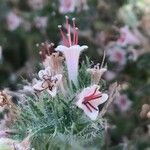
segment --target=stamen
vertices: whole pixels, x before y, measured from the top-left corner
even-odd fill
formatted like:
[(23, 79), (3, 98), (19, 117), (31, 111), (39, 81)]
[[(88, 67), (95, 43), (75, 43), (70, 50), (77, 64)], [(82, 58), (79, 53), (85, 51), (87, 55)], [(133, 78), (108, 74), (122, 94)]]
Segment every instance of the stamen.
[(43, 54), (41, 50), (39, 53), (39, 54), (41, 58), (42, 62), (45, 58)]
[(71, 34), (67, 34), (69, 45), (70, 47), (72, 45), (71, 38)]
[(41, 42), (41, 46), (44, 46), (46, 44), (42, 43)]
[(90, 95), (83, 98), (85, 99), (84, 102), (89, 101), (89, 98), (90, 100), (92, 96), (93, 97), (97, 90), (97, 88), (96, 88), (93, 93), (93, 94)]
[(75, 18), (72, 18), (73, 24), (73, 45), (75, 45), (76, 32), (76, 31)]
[(87, 102), (88, 105), (94, 109), (98, 111), (98, 109), (94, 107), (91, 103)]
[(78, 43), (78, 30), (79, 30), (76, 26), (75, 30), (76, 28), (75, 40), (75, 45), (79, 44)]
[(85, 103), (85, 105), (90, 112), (92, 112), (91, 108), (86, 104), (88, 103)]
[(60, 31), (64, 45), (67, 46), (68, 46), (68, 42), (65, 36), (63, 31), (62, 30), (62, 26), (60, 25), (58, 25), (58, 27)]
[(51, 47), (52, 48), (51, 44), (48, 44), (47, 49), (46, 47), (47, 51), (47, 55), (50, 56), (51, 55), (50, 52)]
[(104, 51), (103, 57), (102, 61), (100, 69), (101, 68), (102, 68), (104, 64), (106, 54), (105, 53), (105, 49)]
[(69, 17), (67, 16), (65, 16), (66, 20), (66, 26), (67, 32), (69, 35)]
[(37, 42), (36, 47), (39, 47), (39, 43), (38, 44)]

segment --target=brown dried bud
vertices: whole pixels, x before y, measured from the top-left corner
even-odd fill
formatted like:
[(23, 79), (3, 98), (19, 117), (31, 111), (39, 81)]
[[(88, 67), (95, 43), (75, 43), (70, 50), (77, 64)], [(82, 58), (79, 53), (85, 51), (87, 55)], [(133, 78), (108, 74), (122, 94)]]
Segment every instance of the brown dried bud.
[(140, 117), (143, 118), (145, 118), (147, 114), (146, 112), (142, 111), (140, 113)]
[(143, 104), (142, 109), (142, 111), (149, 111), (150, 109), (150, 105), (146, 104)]
[(150, 105), (146, 104), (143, 104), (142, 107), (142, 109), (140, 113), (140, 117), (143, 118), (150, 118)]

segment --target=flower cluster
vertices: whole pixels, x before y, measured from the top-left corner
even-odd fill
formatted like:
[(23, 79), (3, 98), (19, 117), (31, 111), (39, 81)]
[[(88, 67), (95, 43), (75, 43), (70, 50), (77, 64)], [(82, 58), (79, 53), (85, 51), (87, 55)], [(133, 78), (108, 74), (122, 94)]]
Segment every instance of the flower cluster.
[[(39, 47), (40, 51), (40, 55), (45, 69), (40, 71), (39, 72), (38, 74), (39, 78), (33, 86), (34, 91), (38, 93), (40, 93), (46, 91), (53, 97), (55, 97), (58, 92), (58, 89), (63, 92), (65, 91), (64, 87), (67, 88), (67, 85), (64, 86), (66, 76), (65, 76), (63, 71), (64, 67), (63, 63), (65, 62), (66, 64), (68, 75), (69, 84), (68, 88), (72, 88), (72, 83), (76, 86), (78, 86), (78, 82), (79, 62), (79, 57), (81, 53), (83, 50), (89, 48), (85, 45), (81, 46), (78, 43), (78, 33), (79, 31), (75, 23), (75, 18), (72, 19), (73, 25), (73, 27), (70, 25), (68, 16), (66, 16), (66, 27), (67, 33), (65, 33), (61, 25), (58, 26), (59, 28), (63, 43), (63, 45), (58, 45), (55, 49), (53, 43), (46, 42), (39, 45), (40, 44), (36, 45)], [(86, 70), (91, 74), (91, 84), (90, 86), (83, 89), (76, 97), (77, 100), (75, 104), (84, 111), (86, 115), (90, 117), (92, 120), (96, 120), (98, 116), (99, 112), (99, 110), (98, 106), (107, 101), (108, 97), (108, 95), (107, 94), (100, 91), (100, 86), (98, 85), (102, 75), (107, 69), (102, 67), (104, 66), (103, 65), (105, 57), (104, 57), (100, 67), (99, 64), (95, 65), (94, 68), (90, 68)]]

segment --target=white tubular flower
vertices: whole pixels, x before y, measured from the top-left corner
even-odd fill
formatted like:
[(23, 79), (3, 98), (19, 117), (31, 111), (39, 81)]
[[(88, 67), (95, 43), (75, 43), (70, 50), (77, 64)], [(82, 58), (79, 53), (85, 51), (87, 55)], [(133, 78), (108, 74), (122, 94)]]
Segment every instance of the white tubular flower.
[(101, 104), (102, 104), (107, 101), (108, 97), (109, 96), (105, 93), (101, 93), (99, 90), (100, 87), (97, 85), (92, 85), (92, 86), (85, 88), (78, 96), (78, 102), (77, 100), (76, 104), (79, 108), (83, 109), (83, 110), (88, 117), (90, 117), (91, 120), (96, 120), (96, 117), (97, 119), (99, 112), (99, 108), (97, 107)]
[(60, 74), (54, 75), (56, 76), (51, 76), (50, 68), (48, 67), (44, 70), (39, 71), (38, 75), (40, 79), (39, 81), (38, 79), (36, 83), (33, 87), (36, 92), (42, 92), (46, 90), (52, 97), (56, 96), (57, 92), (57, 88), (60, 83), (62, 79), (62, 75)]
[(78, 45), (78, 28), (76, 28), (75, 24), (75, 20), (73, 17), (73, 36), (71, 39), (71, 33), (70, 29), (71, 27), (69, 23), (68, 22), (68, 17), (66, 17), (66, 23), (67, 33), (67, 37), (63, 31), (62, 30), (60, 25), (59, 27), (60, 31), (64, 45), (61, 45), (57, 46), (55, 50), (58, 51), (62, 52), (64, 54), (66, 61), (66, 65), (67, 65), (69, 81), (73, 81), (74, 84), (77, 84), (78, 68), (79, 58), (80, 54), (83, 50), (88, 48), (88, 46), (84, 45), (82, 46)]

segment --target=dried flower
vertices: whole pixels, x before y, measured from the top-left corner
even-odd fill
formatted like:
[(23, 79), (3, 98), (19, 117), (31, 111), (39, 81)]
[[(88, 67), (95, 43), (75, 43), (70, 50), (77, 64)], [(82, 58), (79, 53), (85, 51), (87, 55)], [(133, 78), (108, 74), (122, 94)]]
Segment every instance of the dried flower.
[(105, 52), (103, 58), (101, 65), (99, 64), (96, 65), (92, 68), (88, 68), (87, 71), (88, 72), (91, 74), (91, 83), (94, 84), (98, 84), (102, 76), (107, 70), (107, 68), (102, 68), (104, 63), (105, 57)]
[(132, 103), (127, 96), (128, 95), (123, 94), (118, 96), (117, 96), (114, 102), (117, 106), (121, 112), (127, 112), (125, 111), (129, 110), (130, 106), (131, 108)]
[(41, 58), (42, 58), (43, 64), (45, 68), (50, 67), (51, 71), (52, 76), (53, 75), (58, 74), (62, 74), (64, 66), (63, 68), (63, 64), (64, 58), (61, 54), (60, 56), (60, 53), (55, 51), (53, 46), (55, 45), (52, 43), (44, 42), (46, 43), (43, 43), (39, 46)]
[(4, 91), (0, 91), (0, 107), (4, 107), (6, 105), (11, 108), (12, 106), (11, 96), (10, 96)]
[(70, 29), (71, 27), (69, 23), (68, 24), (69, 19), (66, 15), (66, 24), (67, 32), (67, 36), (64, 35), (66, 34), (62, 31), (62, 27), (60, 26), (58, 26), (60, 30), (60, 32), (62, 36), (62, 38), (64, 45), (61, 45), (57, 46), (55, 50), (58, 51), (62, 52), (64, 54), (66, 61), (68, 72), (68, 74), (70, 82), (73, 81), (74, 84), (77, 84), (78, 68), (79, 58), (80, 54), (83, 50), (89, 48), (86, 45), (82, 46), (78, 45), (78, 29), (75, 24), (75, 20), (73, 17), (73, 38), (71, 38), (71, 33)]
[(91, 120), (96, 120), (97, 116), (98, 116), (99, 112), (98, 106), (101, 104), (102, 104), (107, 101), (108, 97), (109, 96), (105, 93), (101, 93), (99, 90), (100, 87), (97, 85), (93, 85), (84, 89), (83, 90), (78, 96), (78, 102), (77, 100), (76, 104), (79, 108), (83, 109), (83, 110), (87, 116), (91, 118)]
[[(13, 121), (14, 123), (16, 116), (16, 107), (14, 103), (13, 104), (11, 96), (7, 94), (7, 92), (3, 90), (4, 91), (0, 91), (0, 112), (2, 112), (3, 114), (3, 118), (0, 122), (0, 128), (3, 129), (10, 126)], [(4, 111), (7, 110), (7, 113), (4, 113)]]
[(56, 96), (57, 92), (57, 88), (61, 81), (62, 77), (62, 75), (60, 74), (58, 74), (54, 76), (51, 75), (50, 68), (48, 67), (44, 70), (39, 71), (38, 75), (40, 79), (41, 80), (37, 80), (37, 82), (33, 87), (36, 92), (42, 92), (46, 90), (52, 97)]
[(13, 11), (11, 12), (9, 12), (6, 17), (6, 21), (7, 27), (8, 30), (13, 31), (19, 27), (22, 21), (20, 17)]
[(142, 107), (140, 114), (141, 119), (142, 118), (146, 118), (150, 119), (150, 105), (148, 104), (143, 104)]

